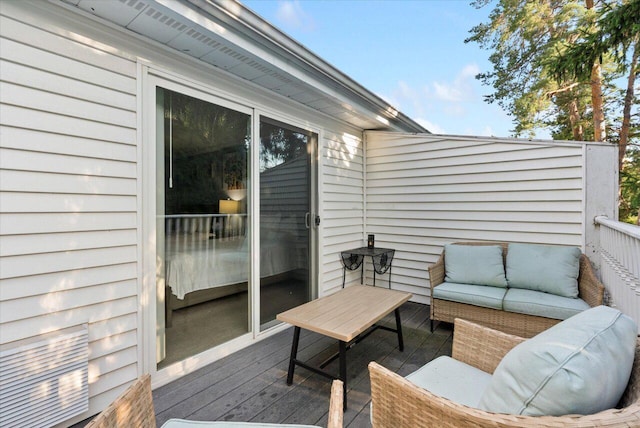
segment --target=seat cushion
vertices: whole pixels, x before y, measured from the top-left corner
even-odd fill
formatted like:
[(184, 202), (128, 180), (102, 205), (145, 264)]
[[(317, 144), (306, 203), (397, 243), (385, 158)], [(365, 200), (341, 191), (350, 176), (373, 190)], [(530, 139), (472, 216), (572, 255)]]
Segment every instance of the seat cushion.
[(485, 372), (447, 356), (442, 356), (433, 360), (405, 378), (412, 383), (437, 395), (448, 399), (457, 403), (476, 408), (485, 390), (488, 386), (492, 376)]
[(503, 299), (508, 289), (498, 287), (493, 287), (481, 285), (462, 284), (456, 283), (444, 282), (434, 288), (432, 297), (444, 300), (501, 310)]
[(225, 421), (195, 421), (180, 419), (170, 419), (164, 423), (161, 428), (205, 428), (209, 427), (218, 428), (273, 428), (277, 427), (296, 428), (320, 428), (316, 426), (304, 425), (278, 424), (266, 423), (239, 422)]
[(615, 309), (603, 305), (582, 312), (556, 325), (513, 348), (503, 359), (496, 369), (489, 385), (479, 403), (481, 409), (492, 412), (537, 416), (547, 415), (554, 416), (573, 414), (592, 414), (614, 407), (620, 399), (628, 382), (635, 354), (637, 327), (633, 320)]
[(498, 245), (479, 246), (468, 245), (449, 244), (445, 246), (445, 270), (446, 274), (445, 281), (448, 282), (490, 286), (497, 287), (507, 287), (507, 284), (504, 267), (503, 251), (502, 247)]
[(578, 284), (577, 280), (579, 273), (581, 249), (574, 247), (568, 247), (532, 244), (509, 244), (508, 248), (506, 266), (506, 275), (509, 287), (541, 291), (561, 296), (574, 298), (578, 296)]
[(570, 298), (542, 292), (524, 289), (510, 288), (505, 295), (503, 302), (503, 309), (506, 311), (543, 317), (561, 320), (564, 320), (570, 317), (590, 308), (589, 304), (579, 298)]

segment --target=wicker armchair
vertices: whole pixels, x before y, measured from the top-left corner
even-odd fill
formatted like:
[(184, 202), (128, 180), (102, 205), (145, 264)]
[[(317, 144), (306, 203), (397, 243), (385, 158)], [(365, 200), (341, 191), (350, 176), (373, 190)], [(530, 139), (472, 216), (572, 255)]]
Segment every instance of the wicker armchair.
[[(149, 375), (144, 375), (137, 380), (100, 414), (87, 424), (85, 428), (157, 428)], [(341, 381), (335, 380), (332, 385), (327, 428), (341, 428), (343, 424), (343, 387)], [(194, 428), (206, 428), (206, 423), (194, 421)], [(171, 420), (162, 426), (171, 426)], [(246, 424), (247, 428), (254, 426), (250, 423)], [(180, 426), (184, 426), (183, 422)], [(213, 422), (212, 426), (216, 426)]]
[[(482, 307), (439, 299), (432, 298), (430, 308), (430, 325), (433, 333), (434, 321), (441, 321), (453, 323), (456, 318), (461, 318), (508, 333), (527, 338), (532, 337), (560, 322), (561, 320)], [(580, 258), (580, 268), (578, 280), (579, 297), (592, 307), (603, 305), (604, 287), (597, 277), (587, 257), (583, 253)], [(428, 268), (429, 274), (431, 295), (433, 296), (433, 290), (445, 280), (445, 255), (443, 251), (437, 262)], [(503, 249), (503, 256), (505, 263), (508, 249), (508, 243), (500, 242), (457, 242), (458, 245), (501, 245)]]
[(131, 385), (113, 402), (108, 407), (84, 427), (87, 428), (115, 428), (127, 426), (132, 426), (143, 428), (155, 428), (156, 424), (150, 379), (148, 374), (141, 377)]
[[(487, 412), (455, 403), (425, 390), (374, 362), (369, 364), (371, 382), (372, 420), (373, 428), (469, 427), (640, 427), (640, 339), (636, 348), (636, 355), (630, 379), (618, 409), (611, 409), (591, 415), (571, 415), (555, 417), (546, 416), (540, 417), (500, 414)], [(452, 357), (487, 372), (492, 373), (505, 354), (513, 347), (525, 339), (481, 326), (461, 319), (456, 319), (455, 324)]]

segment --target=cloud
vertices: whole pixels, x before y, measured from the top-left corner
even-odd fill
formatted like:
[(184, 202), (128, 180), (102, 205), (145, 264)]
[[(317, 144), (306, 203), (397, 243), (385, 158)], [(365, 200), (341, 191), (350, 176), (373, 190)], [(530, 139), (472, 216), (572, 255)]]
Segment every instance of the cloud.
[(304, 11), (299, 0), (283, 0), (278, 3), (278, 7), (276, 13), (276, 18), (283, 28), (296, 29), (310, 31), (314, 30), (316, 26), (313, 17)]
[(396, 87), (390, 95), (378, 95), (396, 109), (404, 112), (406, 110), (411, 111), (413, 116), (418, 117), (425, 116), (426, 111), (425, 108), (425, 100), (423, 95), (409, 84), (403, 81), (399, 81)]
[(388, 103), (407, 115), (431, 132), (437, 134), (444, 134), (489, 136), (493, 135), (507, 137), (509, 121), (505, 114), (496, 107), (487, 105), (480, 94), (480, 83), (474, 78), (479, 72), (479, 68), (476, 64), (470, 63), (458, 69), (449, 81), (430, 81), (416, 82), (398, 81), (389, 93), (380, 95)]
[(441, 101), (452, 102), (459, 102), (468, 101), (474, 98), (474, 90), (473, 86), (476, 76), (480, 71), (479, 67), (475, 64), (468, 64), (460, 71), (453, 81), (449, 82), (440, 82), (436, 81), (431, 83), (426, 90), (429, 96)]

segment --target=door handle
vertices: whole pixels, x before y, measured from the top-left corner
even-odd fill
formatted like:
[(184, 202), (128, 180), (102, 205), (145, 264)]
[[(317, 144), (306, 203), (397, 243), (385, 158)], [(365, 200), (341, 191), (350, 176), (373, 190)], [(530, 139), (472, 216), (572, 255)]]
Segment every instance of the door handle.
[(311, 213), (307, 212), (305, 214), (305, 225), (308, 230), (310, 228), (310, 224), (309, 222), (310, 218), (310, 214)]

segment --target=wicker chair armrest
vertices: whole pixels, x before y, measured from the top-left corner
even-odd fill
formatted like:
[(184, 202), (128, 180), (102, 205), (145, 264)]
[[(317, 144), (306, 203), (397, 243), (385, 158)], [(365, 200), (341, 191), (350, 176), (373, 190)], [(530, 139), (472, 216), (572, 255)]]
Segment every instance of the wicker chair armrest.
[(462, 405), (436, 395), (415, 385), (404, 378), (372, 361), (369, 366), (371, 382), (372, 414), (372, 428), (425, 428), (429, 427), (450, 428), (462, 428), (491, 427), (495, 428), (516, 427), (526, 428), (541, 427), (595, 427), (624, 428), (640, 426), (640, 406), (637, 402), (623, 409), (610, 409), (593, 415), (537, 416), (527, 416), (491, 413)]
[(328, 419), (327, 428), (343, 428), (343, 382), (339, 380), (334, 380), (332, 383), (329, 412), (328, 415)]
[(586, 255), (582, 254), (580, 258), (580, 268), (578, 284), (579, 292), (579, 296), (592, 307), (598, 306), (603, 304), (604, 294), (604, 286), (598, 279), (592, 266)]
[(441, 427), (453, 427), (454, 425), (446, 423), (450, 420), (450, 412), (446, 408), (449, 401), (435, 395), (428, 391), (418, 387), (404, 378), (372, 361), (368, 366), (371, 380), (371, 398), (372, 402), (371, 417), (373, 428), (391, 428), (436, 426)]
[(431, 291), (438, 285), (444, 282), (445, 276), (445, 272), (444, 251), (440, 256), (438, 260), (432, 265), (428, 267), (430, 285)]
[(143, 428), (156, 428), (156, 421), (152, 395), (150, 375), (146, 374), (139, 378), (131, 385), (102, 412), (84, 427), (87, 428), (116, 428), (128, 426)]
[(452, 357), (457, 360), (468, 364), (488, 373), (493, 373), (498, 364), (511, 349), (526, 339), (486, 327), (456, 317), (454, 324), (454, 334), (452, 352)]

